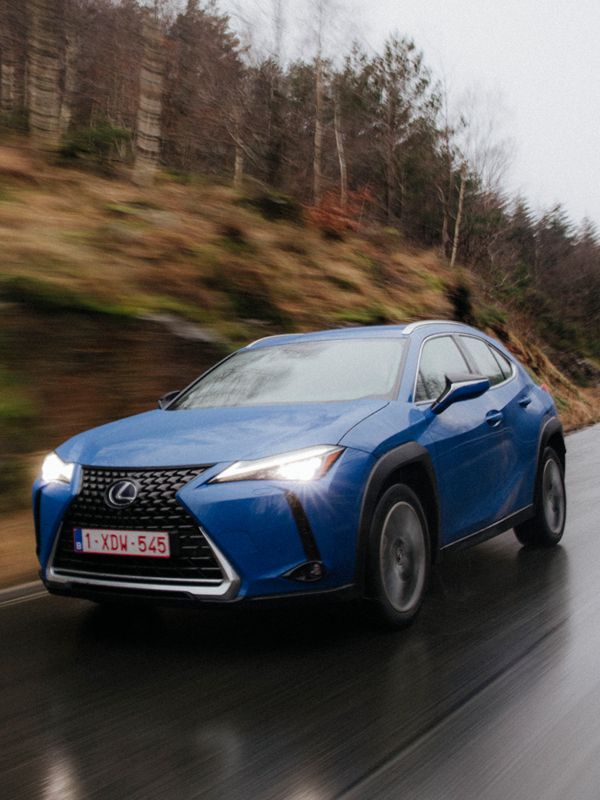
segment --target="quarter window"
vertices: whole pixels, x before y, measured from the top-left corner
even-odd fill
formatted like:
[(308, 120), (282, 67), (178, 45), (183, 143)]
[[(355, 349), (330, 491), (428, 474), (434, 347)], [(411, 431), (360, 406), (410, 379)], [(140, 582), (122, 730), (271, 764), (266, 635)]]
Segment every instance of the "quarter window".
[(446, 375), (454, 373), (465, 373), (469, 372), (468, 366), (458, 347), (452, 338), (448, 336), (440, 336), (429, 340), (424, 344), (421, 356), (415, 396), (415, 401), (434, 400), (441, 395), (446, 386)]
[[(477, 372), (483, 375), (489, 379), (492, 386), (496, 385), (504, 381), (511, 373), (510, 365), (505, 358), (494, 350), (483, 340), (468, 336), (461, 336), (461, 341), (475, 365)], [(502, 361), (506, 362), (503, 366)]]
[(510, 361), (502, 354), (497, 350), (495, 348), (491, 348), (494, 355), (501, 367), (505, 380), (509, 378), (513, 373), (513, 367)]

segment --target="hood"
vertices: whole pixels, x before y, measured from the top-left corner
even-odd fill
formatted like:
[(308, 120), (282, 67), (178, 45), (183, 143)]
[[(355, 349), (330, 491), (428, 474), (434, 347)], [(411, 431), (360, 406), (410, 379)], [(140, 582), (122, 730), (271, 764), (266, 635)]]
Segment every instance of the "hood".
[(75, 436), (60, 446), (57, 451), (62, 459), (86, 465), (122, 467), (150, 467), (210, 464), (257, 458), (320, 444), (337, 444), (350, 429), (364, 419), (387, 405), (388, 400), (363, 400), (354, 402), (232, 408), (209, 408), (171, 411), (155, 410), (107, 424)]

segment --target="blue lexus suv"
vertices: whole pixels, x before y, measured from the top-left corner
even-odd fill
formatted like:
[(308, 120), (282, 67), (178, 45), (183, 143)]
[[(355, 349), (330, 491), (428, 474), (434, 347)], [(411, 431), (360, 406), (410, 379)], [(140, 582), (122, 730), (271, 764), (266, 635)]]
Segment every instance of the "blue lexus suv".
[(49, 592), (110, 602), (135, 599), (222, 604), (304, 594), (346, 593), (357, 596), (384, 622), (398, 628), (412, 621), (423, 602), (432, 565), (448, 550), (471, 545), (513, 528), (520, 543), (530, 546), (553, 546), (562, 538), (566, 514), (564, 437), (551, 395), (535, 382), (501, 343), (468, 326), (454, 322), (430, 321), (400, 325), (336, 330), (264, 338), (230, 355), (181, 391), (164, 396), (156, 409), (76, 435), (47, 456), (32, 492), (41, 577)]

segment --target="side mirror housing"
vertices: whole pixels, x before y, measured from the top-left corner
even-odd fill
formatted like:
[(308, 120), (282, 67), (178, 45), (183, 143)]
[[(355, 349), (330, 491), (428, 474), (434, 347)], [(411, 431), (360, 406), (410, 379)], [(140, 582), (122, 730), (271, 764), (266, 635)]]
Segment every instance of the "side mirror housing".
[(158, 409), (164, 409), (174, 400), (176, 396), (180, 394), (180, 390), (174, 390), (167, 393), (160, 398), (158, 402)]
[(490, 387), (490, 383), (489, 379), (482, 375), (463, 373), (455, 374), (446, 375), (446, 386), (443, 392), (435, 401), (431, 407), (431, 411), (435, 414), (440, 414), (450, 406), (456, 402), (474, 398), (484, 394)]

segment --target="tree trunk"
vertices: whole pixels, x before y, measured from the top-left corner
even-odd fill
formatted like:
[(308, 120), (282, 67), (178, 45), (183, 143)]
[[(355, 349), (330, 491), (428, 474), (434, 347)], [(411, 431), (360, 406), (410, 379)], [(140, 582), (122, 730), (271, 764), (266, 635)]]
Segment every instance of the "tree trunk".
[(447, 189), (445, 191), (442, 186), (438, 185), (437, 188), (442, 207), (442, 216), (441, 246), (444, 257), (449, 258), (451, 250), (450, 223), (454, 177), (451, 173)]
[(162, 91), (164, 67), (164, 58), (162, 36), (156, 24), (150, 17), (146, 17), (143, 24), (144, 53), (141, 67), (135, 145), (134, 181), (141, 185), (150, 185), (153, 181), (160, 155), (161, 133)]
[(17, 106), (16, 99), (16, 69), (13, 57), (7, 48), (3, 48), (1, 55), (0, 74), (0, 91), (1, 95), (0, 111), (4, 114), (12, 114), (15, 110)]
[(238, 190), (242, 189), (244, 176), (244, 155), (243, 150), (239, 142), (236, 141), (235, 148), (234, 184), (234, 187)]
[(394, 210), (396, 194), (396, 184), (395, 171), (393, 161), (393, 148), (388, 141), (387, 152), (386, 175), (386, 201), (387, 217), (388, 223), (392, 223), (394, 220)]
[(457, 214), (455, 222), (452, 252), (450, 262), (450, 267), (455, 267), (459, 244), (462, 219), (464, 204), (466, 177), (466, 165), (463, 163), (460, 173), (460, 185), (458, 205)]
[(280, 77), (276, 65), (272, 64), (269, 80), (269, 102), (266, 135), (266, 152), (265, 156), (266, 166), (266, 182), (273, 187), (279, 187), (281, 180), (281, 173), (283, 149), (283, 99), (280, 84)]
[(395, 214), (394, 212), (396, 195), (396, 177), (394, 153), (393, 118), (393, 110), (391, 104), (391, 99), (389, 99), (387, 104), (386, 113), (387, 119), (386, 134), (386, 207), (388, 223), (393, 223)]
[(443, 149), (444, 157), (444, 161), (446, 168), (447, 186), (445, 191), (441, 183), (438, 187), (438, 192), (442, 205), (443, 218), (442, 223), (441, 240), (441, 244), (444, 257), (449, 257), (451, 248), (450, 229), (450, 222), (452, 201), (455, 181), (454, 179), (453, 158), (451, 150), (450, 133), (450, 128), (447, 123), (442, 132), (444, 145)]
[(339, 104), (337, 96), (334, 96), (334, 127), (337, 151), (339, 163), (340, 179), (340, 205), (342, 210), (346, 210), (347, 204), (348, 189), (347, 170), (347, 166), (344, 143), (343, 133), (341, 127)]
[(323, 85), (322, 62), (320, 56), (316, 59), (315, 78), (315, 123), (314, 146), (313, 169), (313, 201), (315, 205), (319, 205), (322, 199), (322, 166), (323, 132), (322, 114), (323, 104)]
[(60, 113), (60, 131), (63, 136), (66, 134), (70, 126), (75, 98), (77, 71), (76, 65), (78, 52), (78, 45), (75, 32), (67, 22), (67, 31), (65, 45), (64, 87)]
[(0, 4), (0, 111), (4, 114), (11, 116), (24, 110), (26, 99), (26, 41), (27, 17), (26, 8), (20, 8), (4, 0)]
[(449, 231), (449, 215), (448, 202), (444, 194), (442, 201), (443, 205), (443, 215), (441, 237), (442, 250), (444, 257), (448, 257), (449, 240), (450, 242)]
[(52, 149), (57, 148), (60, 138), (60, 120), (61, 102), (60, 79), (62, 63), (63, 40), (62, 29), (64, 18), (64, 8), (61, 0), (30, 0), (31, 17), (28, 43), (29, 111), (29, 124), (32, 137), (40, 145)]
[(233, 118), (234, 130), (232, 136), (235, 145), (234, 168), (234, 177), (233, 184), (235, 189), (240, 190), (243, 185), (245, 160), (244, 149), (242, 138), (242, 127), (243, 120), (242, 101), (241, 98), (237, 101), (234, 100)]

